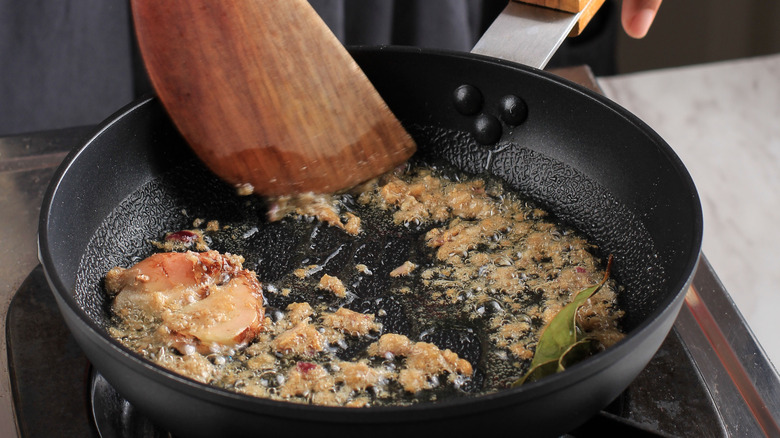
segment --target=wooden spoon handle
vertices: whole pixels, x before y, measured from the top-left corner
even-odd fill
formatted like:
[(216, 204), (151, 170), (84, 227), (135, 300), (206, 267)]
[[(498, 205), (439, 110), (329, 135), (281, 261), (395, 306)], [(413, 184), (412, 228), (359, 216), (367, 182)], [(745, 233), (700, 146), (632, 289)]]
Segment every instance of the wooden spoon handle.
[(236, 185), (249, 184), (257, 194), (274, 195), (307, 192), (332, 192), (353, 186), (389, 170), (408, 159), (415, 150), (414, 143), (351, 57), (306, 0), (132, 0), (133, 17), (140, 49), (154, 88), (175, 124), (197, 154), (217, 175)]
[(591, 19), (603, 4), (605, 0), (515, 0), (523, 3), (527, 3), (572, 13), (582, 12), (581, 16), (570, 33), (569, 37), (580, 35)]

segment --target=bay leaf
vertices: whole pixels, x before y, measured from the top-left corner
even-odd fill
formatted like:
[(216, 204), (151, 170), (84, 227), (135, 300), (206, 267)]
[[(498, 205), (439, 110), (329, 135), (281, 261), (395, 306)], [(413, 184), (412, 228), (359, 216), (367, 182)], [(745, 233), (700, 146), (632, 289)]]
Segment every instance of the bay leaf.
[[(521, 385), (527, 381), (533, 381), (548, 375), (561, 371), (565, 368), (562, 362), (568, 366), (574, 362), (568, 359), (563, 360), (570, 350), (577, 350), (570, 358), (579, 357), (584, 349), (592, 347), (587, 339), (578, 339), (578, 330), (576, 324), (576, 314), (578, 309), (582, 305), (605, 284), (609, 276), (613, 257), (610, 255), (604, 277), (600, 282), (581, 291), (551, 319), (547, 326), (543, 329), (532, 360), (529, 371), (521, 378), (512, 384), (512, 387)], [(576, 347), (579, 342), (583, 342), (580, 347)]]

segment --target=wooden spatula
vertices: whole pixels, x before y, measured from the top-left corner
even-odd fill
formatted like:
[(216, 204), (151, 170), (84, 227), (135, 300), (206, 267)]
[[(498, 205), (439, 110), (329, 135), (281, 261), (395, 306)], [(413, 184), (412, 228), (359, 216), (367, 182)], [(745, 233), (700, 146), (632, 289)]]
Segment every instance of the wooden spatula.
[(416, 149), (414, 143), (354, 61), (306, 0), (131, 0), (138, 43), (153, 86), (173, 121), (198, 156), (219, 176), (230, 183), (248, 188), (261, 195), (293, 194), (311, 191), (319, 193), (333, 192), (353, 186), (389, 170), (408, 159)]

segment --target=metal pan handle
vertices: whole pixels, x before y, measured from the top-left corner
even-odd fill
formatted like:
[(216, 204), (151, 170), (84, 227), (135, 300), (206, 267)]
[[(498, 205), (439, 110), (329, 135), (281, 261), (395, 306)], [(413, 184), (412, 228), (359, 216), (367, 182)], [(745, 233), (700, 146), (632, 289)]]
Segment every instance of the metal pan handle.
[(520, 63), (541, 69), (544, 67), (566, 37), (579, 35), (604, 2), (604, 0), (524, 0), (510, 2), (473, 48), (472, 53), (482, 54)]

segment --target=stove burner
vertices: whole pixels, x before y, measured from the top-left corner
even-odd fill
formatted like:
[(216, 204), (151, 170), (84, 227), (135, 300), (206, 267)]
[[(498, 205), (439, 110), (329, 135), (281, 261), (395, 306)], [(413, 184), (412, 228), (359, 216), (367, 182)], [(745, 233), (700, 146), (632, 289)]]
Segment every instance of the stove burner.
[(101, 438), (172, 438), (172, 435), (157, 426), (149, 420), (126, 400), (120, 396), (101, 374), (92, 368), (90, 380), (90, 396), (92, 411), (92, 416)]

